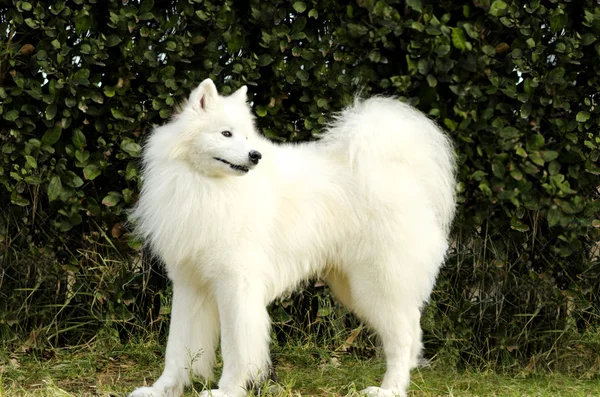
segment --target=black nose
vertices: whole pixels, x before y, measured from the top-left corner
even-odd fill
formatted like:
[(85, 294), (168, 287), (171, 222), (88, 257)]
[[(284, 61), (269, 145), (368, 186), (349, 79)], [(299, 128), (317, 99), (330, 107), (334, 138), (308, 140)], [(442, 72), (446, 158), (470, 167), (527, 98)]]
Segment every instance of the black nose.
[(262, 158), (262, 154), (260, 152), (253, 150), (249, 152), (249, 157), (250, 161), (254, 164), (258, 164), (259, 160)]

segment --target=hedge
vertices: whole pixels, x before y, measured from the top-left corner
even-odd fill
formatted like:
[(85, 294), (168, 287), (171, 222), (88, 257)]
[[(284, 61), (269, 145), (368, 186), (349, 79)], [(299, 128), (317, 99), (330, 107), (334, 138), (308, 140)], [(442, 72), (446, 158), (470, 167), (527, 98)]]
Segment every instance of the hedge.
[[(545, 1), (477, 0), (464, 2), (415, 0), (299, 1), (120, 0), (14, 1), (0, 3), (0, 147), (1, 262), (0, 279), (0, 334), (14, 338), (29, 337), (30, 345), (65, 344), (87, 340), (100, 331), (117, 332), (123, 338), (142, 329), (163, 329), (170, 300), (159, 265), (148, 260), (126, 227), (126, 211), (135, 202), (139, 188), (139, 158), (145, 136), (153, 126), (165, 122), (192, 88), (210, 76), (226, 95), (246, 83), (261, 132), (275, 141), (317, 140), (332, 114), (350, 102), (354, 95), (393, 94), (421, 109), (448, 131), (455, 142), (459, 160), (459, 214), (455, 224), (453, 248), (423, 319), (428, 352), (464, 364), (509, 363), (551, 358), (600, 326), (600, 264), (593, 248), (600, 235), (598, 96), (600, 81), (600, 8), (595, 1)], [(278, 305), (273, 312), (292, 313), (305, 306), (297, 296), (295, 310)], [(318, 318), (334, 315), (318, 311)]]

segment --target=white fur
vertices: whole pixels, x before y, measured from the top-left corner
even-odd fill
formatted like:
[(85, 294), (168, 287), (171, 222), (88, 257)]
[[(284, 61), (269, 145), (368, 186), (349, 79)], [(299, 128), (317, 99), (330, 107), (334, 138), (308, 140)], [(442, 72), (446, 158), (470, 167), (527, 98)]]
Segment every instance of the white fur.
[[(308, 278), (316, 276), (325, 278), (337, 298), (366, 322), (381, 336), (388, 367), (381, 387), (368, 387), (364, 392), (370, 395), (406, 395), (410, 369), (417, 364), (421, 348), (420, 309), (430, 294), (448, 246), (448, 233), (455, 209), (454, 157), (449, 139), (422, 113), (392, 98), (377, 97), (356, 103), (338, 115), (321, 142), (277, 146), (258, 135), (245, 100), (245, 87), (227, 98), (220, 96), (211, 80), (205, 80), (191, 95), (179, 116), (153, 132), (144, 151), (143, 189), (133, 215), (139, 232), (155, 253), (163, 259), (174, 288), (172, 317), (163, 375), (150, 387), (137, 388), (130, 396), (178, 397), (190, 382), (190, 372), (210, 378), (220, 334), (224, 367), (218, 390), (212, 390), (212, 396), (245, 396), (247, 382), (265, 375), (269, 365), (269, 320), (266, 305)], [(263, 157), (255, 167), (248, 159), (249, 150), (261, 151)], [(248, 173), (234, 169), (213, 157), (250, 168)], [(221, 131), (232, 131), (233, 137), (226, 138)]]

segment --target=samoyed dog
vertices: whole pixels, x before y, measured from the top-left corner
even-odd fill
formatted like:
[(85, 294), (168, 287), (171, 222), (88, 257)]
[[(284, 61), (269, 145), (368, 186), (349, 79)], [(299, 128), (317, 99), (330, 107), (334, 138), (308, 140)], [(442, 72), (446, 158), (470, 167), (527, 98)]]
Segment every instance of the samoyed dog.
[(448, 234), (455, 210), (455, 162), (449, 138), (422, 113), (392, 98), (378, 97), (356, 102), (336, 116), (321, 141), (277, 146), (259, 135), (246, 101), (246, 86), (226, 97), (219, 95), (212, 80), (205, 80), (194, 90), (178, 115), (151, 133), (143, 152), (143, 187), (132, 217), (141, 236), (164, 262), (174, 291), (164, 371), (152, 386), (135, 389), (131, 397), (180, 397), (192, 374), (209, 379), (215, 362), (215, 351), (220, 340), (224, 367), (217, 389), (204, 391), (202, 396), (245, 396), (251, 383), (262, 380), (270, 371), (270, 321), (266, 305), (311, 277), (325, 279), (335, 298), (354, 312), (380, 336), (388, 367), (380, 387), (367, 387), (362, 393), (375, 396), (406, 396), (410, 370), (418, 364), (421, 347), (420, 310), (430, 294), (448, 247)]

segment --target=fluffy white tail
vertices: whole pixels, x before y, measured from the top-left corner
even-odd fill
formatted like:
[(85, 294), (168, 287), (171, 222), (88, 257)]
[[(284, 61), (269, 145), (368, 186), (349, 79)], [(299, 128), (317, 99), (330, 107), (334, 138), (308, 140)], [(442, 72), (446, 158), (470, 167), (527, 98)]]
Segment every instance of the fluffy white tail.
[(455, 159), (451, 141), (441, 129), (421, 112), (393, 98), (375, 97), (364, 101), (356, 100), (354, 105), (344, 110), (335, 120), (324, 140), (330, 146), (346, 152), (351, 165), (357, 173), (372, 172), (372, 166), (385, 167), (389, 164), (398, 163), (411, 170), (426, 189), (428, 197), (433, 206), (441, 227), (448, 234), (456, 207), (455, 190)]

